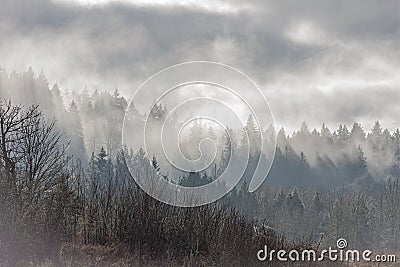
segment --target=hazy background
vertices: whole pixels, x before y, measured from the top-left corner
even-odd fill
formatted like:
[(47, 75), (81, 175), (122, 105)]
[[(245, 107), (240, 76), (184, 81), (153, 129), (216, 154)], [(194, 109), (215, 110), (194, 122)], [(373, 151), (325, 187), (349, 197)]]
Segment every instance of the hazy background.
[(66, 99), (72, 90), (82, 91), (85, 85), (90, 90), (113, 90), (117, 85), (122, 95), (129, 98), (139, 84), (156, 71), (173, 64), (191, 60), (210, 60), (230, 64), (244, 71), (260, 85), (270, 103), (278, 126), (284, 125), (288, 130), (297, 129), (302, 121), (306, 120), (311, 128), (318, 127), (324, 122), (330, 127), (336, 127), (341, 123), (361, 122), (366, 130), (370, 130), (374, 121), (378, 119), (392, 131), (399, 123), (399, 83), (400, 51), (398, 46), (400, 34), (400, 6), (397, 1), (346, 1), (245, 1), (161, 1), (102, 0), (98, 1), (68, 0), (0, 0), (0, 65), (8, 71), (25, 71), (30, 65), (37, 74), (43, 70), (51, 84), (57, 80)]
[[(338, 238), (345, 238), (352, 247), (399, 253), (400, 249), (400, 98), (399, 82), (400, 50), (400, 5), (397, 1), (341, 0), (290, 1), (158, 0), (150, 1), (104, 0), (0, 0), (0, 129), (0, 168), (0, 266), (23, 266), (53, 261), (55, 266), (128, 266), (165, 265), (166, 261), (177, 261), (176, 266), (257, 266), (256, 252), (266, 244), (272, 249), (309, 248), (313, 243), (319, 248), (335, 245)], [(203, 68), (185, 68), (185, 74), (167, 75), (140, 92), (137, 103), (132, 107), (128, 101), (139, 85), (155, 72), (175, 64), (193, 60), (217, 61), (236, 67), (254, 79), (269, 101), (276, 123), (275, 130), (267, 124), (257, 125), (256, 121), (270, 117), (266, 109), (252, 117), (233, 95), (223, 109), (211, 101), (184, 102), (185, 98), (209, 97), (215, 100), (228, 100), (227, 92), (206, 84), (182, 86), (158, 101), (160, 91), (171, 87), (176, 78), (197, 79)], [(151, 178), (158, 174), (181, 186), (196, 187), (215, 181), (224, 172), (243, 176), (236, 187), (216, 203), (193, 209), (173, 207), (153, 199), (140, 188), (133, 177), (149, 181), (152, 190), (162, 192), (163, 187), (153, 187)], [(254, 193), (247, 191), (260, 158), (273, 160), (266, 182)], [(239, 95), (251, 104), (263, 98), (249, 89), (245, 82), (227, 75)], [(206, 115), (227, 124), (222, 126), (204, 119), (184, 121), (199, 115)], [(219, 80), (223, 75), (207, 66), (208, 76)], [(29, 114), (24, 108), (33, 103), (40, 103), (39, 110)], [(159, 131), (164, 126), (168, 131), (163, 135), (164, 147), (160, 146)], [(145, 153), (140, 142), (145, 135), (150, 145)], [(236, 122), (228, 108), (238, 113), (241, 124)], [(183, 161), (179, 152), (189, 160), (199, 160), (197, 165)], [(123, 130), (125, 138), (133, 142), (121, 147)], [(185, 172), (171, 165), (180, 162)], [(240, 165), (231, 162), (247, 162), (245, 171)], [(173, 107), (185, 103), (180, 110)]]

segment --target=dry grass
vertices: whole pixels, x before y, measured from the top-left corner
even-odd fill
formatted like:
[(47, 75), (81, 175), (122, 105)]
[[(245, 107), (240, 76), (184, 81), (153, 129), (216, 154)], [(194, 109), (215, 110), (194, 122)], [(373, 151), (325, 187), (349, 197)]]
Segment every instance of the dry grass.
[[(246, 264), (233, 259), (227, 254), (223, 256), (217, 261), (201, 256), (197, 256), (193, 255), (185, 257), (179, 260), (167, 257), (163, 259), (154, 259), (147, 254), (139, 255), (138, 251), (131, 251), (126, 246), (110, 245), (106, 246), (96, 245), (83, 245), (71, 244), (64, 244), (60, 253), (59, 262), (55, 263), (54, 261), (46, 260), (42, 263), (38, 264), (28, 264), (24, 266), (37, 267), (113, 267), (141, 267), (145, 266), (152, 267), (160, 266), (169, 267), (176, 267), (180, 266), (191, 267), (214, 266), (302, 266), (325, 266), (329, 267), (358, 266), (366, 267), (373, 266), (378, 266), (377, 264), (359, 263), (337, 263), (325, 261), (325, 262), (286, 263), (274, 262), (270, 263), (266, 262), (253, 262)], [(397, 266), (394, 264), (380, 265), (381, 266)]]
[(147, 254), (139, 255), (138, 251), (131, 251), (127, 246), (109, 245), (108, 246), (94, 245), (64, 244), (60, 253), (59, 262), (57, 263), (48, 259), (39, 264), (29, 264), (29, 266), (42, 267), (57, 267), (61, 266), (66, 267), (75, 267), (79, 266), (92, 267), (122, 267), (163, 266), (170, 267), (185, 266), (189, 267), (206, 266), (225, 266), (229, 265), (238, 266), (237, 262), (230, 262), (228, 257), (226, 258), (221, 258), (221, 263), (213, 262), (212, 260), (202, 256), (189, 256), (178, 260), (168, 256), (163, 259), (154, 259)]

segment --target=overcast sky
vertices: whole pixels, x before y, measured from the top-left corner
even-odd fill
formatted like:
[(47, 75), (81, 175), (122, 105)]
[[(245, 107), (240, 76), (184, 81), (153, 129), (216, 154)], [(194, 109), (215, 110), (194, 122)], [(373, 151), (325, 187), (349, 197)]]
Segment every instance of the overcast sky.
[(129, 97), (138, 85), (156, 71), (173, 64), (191, 60), (212, 60), (232, 65), (245, 72), (259, 84), (269, 101), (278, 126), (283, 125), (296, 129), (304, 119), (312, 126), (319, 126), (324, 122), (336, 127), (340, 123), (362, 122), (368, 131), (373, 121), (379, 119), (390, 129), (400, 126), (400, 3), (395, 0), (380, 1), (362, 0), (349, 1), (341, 0), (290, 1), (284, 0), (275, 1), (175, 0), (134, 1), (126, 0), (0, 0), (0, 65), (8, 71), (24, 71), (29, 65), (37, 72), (44, 71), (51, 83), (58, 81), (62, 89), (81, 90), (86, 85), (90, 88), (113, 90), (117, 84), (122, 94)]

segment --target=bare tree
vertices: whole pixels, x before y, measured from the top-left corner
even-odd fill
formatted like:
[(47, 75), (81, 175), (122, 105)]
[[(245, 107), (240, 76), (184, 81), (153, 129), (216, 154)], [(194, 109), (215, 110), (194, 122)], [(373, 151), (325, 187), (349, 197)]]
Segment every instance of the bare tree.
[(55, 122), (45, 120), (37, 105), (25, 108), (20, 105), (14, 105), (8, 100), (0, 100), (0, 210), (1, 214), (0, 219), (0, 243), (2, 244), (0, 257), (6, 257), (11, 263), (24, 258), (43, 255), (50, 251), (56, 251), (60, 241), (60, 233), (64, 215), (68, 202), (66, 198), (71, 198), (71, 190), (68, 182), (70, 175), (67, 166), (69, 158), (66, 152), (69, 143), (63, 143), (62, 134), (54, 129)]

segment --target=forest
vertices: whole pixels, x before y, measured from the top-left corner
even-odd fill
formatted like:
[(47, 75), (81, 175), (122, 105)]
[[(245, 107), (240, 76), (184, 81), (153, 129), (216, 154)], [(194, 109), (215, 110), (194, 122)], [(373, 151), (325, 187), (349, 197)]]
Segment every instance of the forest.
[[(289, 135), (284, 128), (275, 131), (273, 126), (266, 129), (258, 129), (251, 115), (246, 124), (242, 129), (228, 128), (229, 136), (200, 121), (194, 121), (183, 143), (183, 148), (189, 157), (196, 157), (197, 150), (192, 148), (207, 136), (217, 144), (216, 164), (201, 172), (182, 173), (174, 170), (156, 152), (147, 154), (142, 150), (135, 151), (121, 144), (122, 124), (127, 107), (131, 108), (133, 125), (142, 123), (146, 116), (135, 110), (119, 92), (117, 88), (107, 91), (84, 88), (73, 91), (64, 90), (58, 83), (49, 85), (44, 73), (37, 74), (30, 68), (23, 73), (0, 71), (0, 266), (228, 266), (258, 266), (256, 252), (265, 245), (274, 248), (317, 248), (332, 245), (340, 238), (345, 238), (352, 248), (398, 253), (400, 246), (400, 129), (389, 131), (376, 120), (372, 129), (365, 129), (358, 121), (351, 125), (340, 124), (336, 129), (330, 129), (322, 122), (321, 129), (310, 129), (303, 121), (298, 129)], [(241, 157), (246, 146), (250, 146), (250, 161), (241, 181), (229, 194), (214, 203), (194, 208), (180, 208), (161, 203), (143, 192), (132, 177), (131, 169), (137, 170), (142, 175), (155, 170), (174, 183), (190, 187), (206, 184), (216, 179), (226, 166), (231, 156)], [(253, 194), (247, 191), (256, 159), (263, 156), (258, 149), (260, 142), (271, 143), (276, 141), (276, 151), (271, 170), (264, 184)], [(156, 124), (168, 114), (168, 107), (156, 102), (148, 117)], [(180, 121), (170, 121), (170, 125), (179, 125)]]

